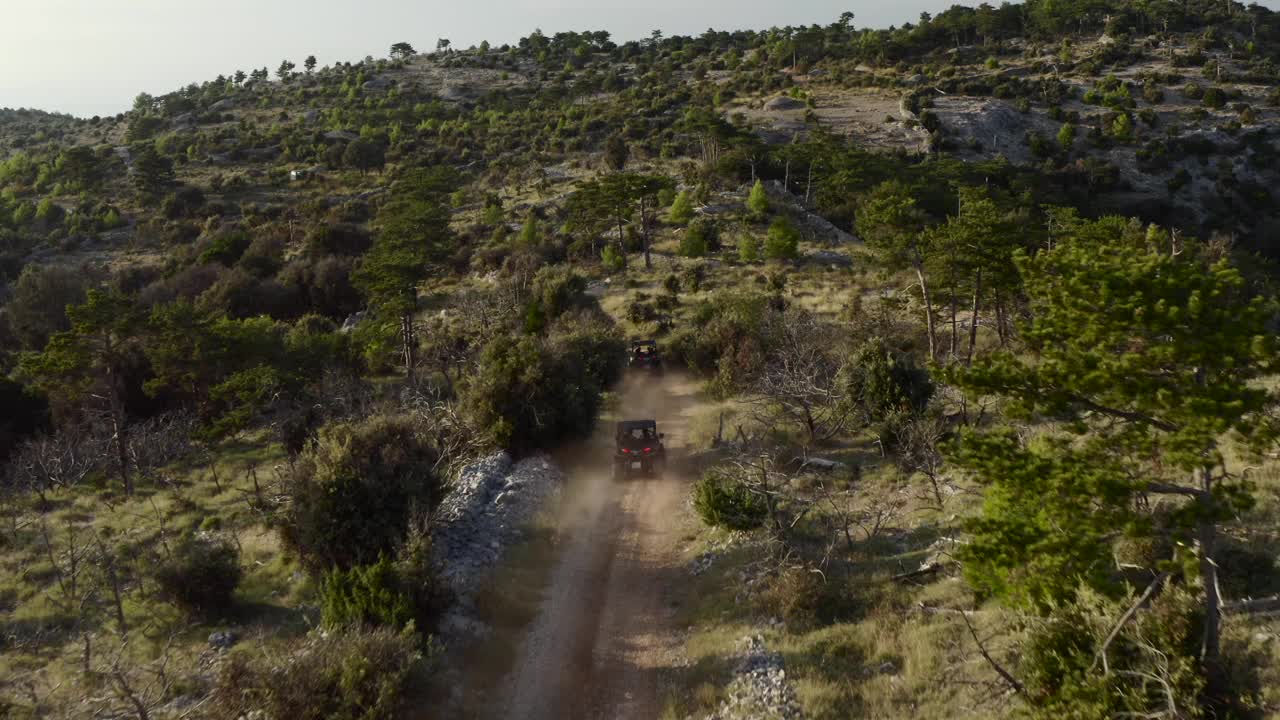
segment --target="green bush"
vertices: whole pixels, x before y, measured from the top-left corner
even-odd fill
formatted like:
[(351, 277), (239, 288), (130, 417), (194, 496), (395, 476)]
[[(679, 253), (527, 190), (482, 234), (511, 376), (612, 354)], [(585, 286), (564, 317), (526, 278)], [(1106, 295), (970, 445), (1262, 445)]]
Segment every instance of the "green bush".
[(917, 366), (910, 355), (894, 351), (878, 338), (873, 338), (856, 349), (850, 361), (845, 366), (840, 379), (848, 396), (864, 420), (869, 423), (883, 422), (900, 413), (909, 414), (923, 412), (932, 396), (935, 388), (927, 370)]
[(213, 616), (231, 607), (235, 590), (241, 580), (242, 572), (237, 548), (228, 542), (203, 535), (194, 535), (185, 539), (174, 548), (170, 557), (161, 562), (156, 571), (155, 578), (162, 597), (192, 615)]
[(750, 191), (747, 203), (748, 210), (753, 219), (759, 221), (764, 219), (770, 209), (770, 204), (765, 190), (761, 180), (757, 180)]
[(428, 512), (444, 497), (444, 480), (437, 472), (439, 454), (408, 418), (377, 416), (358, 422), (323, 427), (315, 444), (300, 457), (286, 483), (288, 501), (279, 527), (284, 544), (314, 570), (351, 567), (374, 562), (383, 554), (391, 552), (404, 540), (413, 512)]
[(602, 265), (607, 272), (614, 273), (620, 272), (626, 268), (626, 257), (624, 253), (617, 248), (615, 244), (609, 243), (603, 248), (601, 256)]
[(696, 512), (707, 525), (735, 530), (749, 530), (762, 526), (769, 515), (764, 497), (751, 491), (746, 485), (721, 471), (715, 470), (707, 473), (693, 487), (693, 502)]
[(575, 364), (583, 358), (569, 354), (558, 354), (544, 342), (531, 337), (517, 339), (501, 335), (489, 343), (481, 353), (478, 370), (469, 380), (462, 393), (464, 407), (475, 427), (488, 428), (491, 441), (518, 456), (558, 447), (565, 441), (586, 436), (593, 429), (602, 389), (590, 378), (585, 376)]
[(310, 636), (284, 663), (274, 655), (258, 654), (243, 650), (231, 653), (219, 667), (211, 702), (207, 706), (211, 715), (220, 720), (236, 720), (257, 715), (269, 720), (301, 720), (315, 718), (340, 718), (348, 720), (393, 720), (401, 715), (406, 694), (426, 665), (424, 654), (413, 635), (387, 628), (375, 629), (348, 628), (342, 631)]
[(606, 314), (596, 308), (580, 310), (560, 316), (551, 326), (548, 333), (549, 345), (555, 354), (570, 366), (576, 367), (581, 377), (588, 381), (588, 385), (600, 389), (608, 388), (620, 380), (625, 367), (626, 342)]
[(692, 224), (685, 232), (680, 242), (679, 249), (679, 254), (685, 257), (695, 258), (704, 257), (708, 251), (708, 242), (703, 228), (697, 224)]
[(754, 235), (746, 234), (739, 239), (737, 246), (739, 260), (745, 264), (749, 264), (758, 261), (760, 252), (760, 242)]
[(241, 230), (232, 230), (219, 233), (210, 241), (208, 247), (199, 255), (198, 262), (202, 264), (217, 262), (229, 267), (235, 264), (250, 245), (251, 239), (247, 233)]
[(705, 263), (698, 262), (687, 266), (681, 271), (681, 282), (688, 292), (699, 292), (706, 278), (707, 270)]
[(792, 260), (798, 256), (798, 247), (800, 235), (789, 219), (780, 216), (774, 220), (769, 229), (764, 249), (765, 258), (772, 260)]
[(322, 622), (329, 628), (354, 625), (405, 627), (414, 617), (409, 597), (404, 592), (390, 558), (383, 554), (376, 563), (364, 566), (356, 566), (346, 570), (335, 568), (324, 575), (321, 586)]
[(670, 206), (669, 218), (671, 222), (678, 224), (685, 224), (692, 220), (694, 216), (692, 200), (688, 191), (680, 191), (675, 197)]
[(786, 568), (771, 578), (761, 597), (767, 613), (784, 621), (789, 628), (801, 631), (856, 618), (863, 612), (864, 601), (857, 590), (847, 578), (834, 573), (824, 574), (814, 567), (799, 566)]
[[(1170, 705), (1198, 710), (1205, 707), (1205, 679), (1198, 656), (1201, 633), (1201, 612), (1198, 599), (1189, 588), (1167, 587), (1147, 607), (1117, 629), (1116, 621), (1135, 600), (1131, 596), (1115, 602), (1084, 591), (1075, 603), (1056, 609), (1050, 616), (1032, 626), (1018, 670), (1028, 691), (1031, 715), (1038, 718), (1105, 718), (1154, 714)], [(1099, 661), (1105, 641), (1115, 627), (1119, 632), (1106, 647), (1108, 673)]]
[(526, 331), (535, 334), (541, 333), (547, 325), (565, 313), (575, 309), (588, 309), (597, 307), (597, 301), (585, 293), (587, 285), (585, 278), (566, 267), (545, 266), (539, 270), (533, 281), (533, 286), (526, 315)]
[(1074, 143), (1076, 135), (1076, 125), (1069, 123), (1064, 123), (1060, 129), (1057, 136), (1058, 142), (1062, 149), (1066, 151), (1070, 150)]

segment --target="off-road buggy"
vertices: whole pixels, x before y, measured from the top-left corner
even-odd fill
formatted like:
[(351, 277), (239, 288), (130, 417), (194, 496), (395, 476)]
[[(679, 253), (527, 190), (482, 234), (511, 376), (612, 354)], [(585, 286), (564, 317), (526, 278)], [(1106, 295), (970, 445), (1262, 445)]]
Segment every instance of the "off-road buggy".
[(638, 475), (647, 476), (657, 476), (663, 473), (666, 463), (665, 447), (663, 442), (664, 434), (657, 431), (656, 420), (624, 420), (616, 424), (613, 476), (618, 480)]
[(632, 340), (628, 355), (628, 367), (634, 369), (643, 369), (658, 373), (662, 373), (662, 357), (656, 341), (650, 339)]

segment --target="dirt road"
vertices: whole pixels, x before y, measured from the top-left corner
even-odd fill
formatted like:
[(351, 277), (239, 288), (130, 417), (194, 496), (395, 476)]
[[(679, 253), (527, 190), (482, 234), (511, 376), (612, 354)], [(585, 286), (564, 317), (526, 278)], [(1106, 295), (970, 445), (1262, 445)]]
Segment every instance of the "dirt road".
[(698, 403), (695, 383), (681, 376), (669, 375), (659, 378), (632, 378), (620, 390), (620, 413), (630, 419), (654, 417), (665, 434), (671, 464), (664, 477), (613, 481), (609, 469), (612, 418), (602, 421), (602, 430), (588, 447), (566, 454), (562, 461), (571, 479), (565, 492), (557, 544), (558, 551), (538, 614), (522, 641), (515, 665), (503, 687), (506, 696), (494, 703), (492, 717), (534, 720), (650, 720), (661, 713), (660, 675), (677, 659), (681, 641), (673, 625), (683, 576), (678, 557), (678, 542), (686, 515), (688, 480), (680, 475), (678, 459), (685, 449), (690, 416)]

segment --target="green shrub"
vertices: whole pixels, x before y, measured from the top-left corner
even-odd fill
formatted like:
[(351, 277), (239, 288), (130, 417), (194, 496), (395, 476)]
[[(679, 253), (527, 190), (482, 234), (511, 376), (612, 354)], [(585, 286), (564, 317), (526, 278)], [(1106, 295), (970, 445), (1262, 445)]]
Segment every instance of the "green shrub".
[(664, 207), (671, 207), (676, 200), (677, 194), (674, 188), (670, 186), (664, 186), (659, 192), (657, 198), (658, 205)]
[(694, 216), (692, 200), (688, 191), (680, 191), (675, 197), (671, 204), (670, 208), (669, 219), (674, 223), (681, 224), (685, 224), (692, 220)]
[(786, 568), (771, 578), (761, 597), (767, 613), (784, 621), (789, 628), (801, 631), (856, 618), (862, 613), (864, 601), (854, 586), (846, 577), (833, 573), (824, 574), (814, 567), (800, 566)]
[(560, 316), (548, 329), (549, 346), (563, 362), (576, 367), (579, 373), (589, 386), (601, 389), (607, 388), (619, 381), (625, 368), (626, 342), (610, 318), (597, 308), (588, 310), (581, 310)]
[(626, 257), (624, 253), (617, 248), (615, 244), (609, 243), (603, 248), (601, 256), (602, 265), (607, 272), (614, 273), (620, 272), (626, 268)]
[(629, 321), (637, 325), (655, 320), (657, 316), (655, 308), (648, 293), (636, 292), (628, 302), (626, 306), (626, 314)]
[(688, 292), (699, 292), (706, 278), (707, 270), (705, 263), (700, 262), (691, 264), (684, 268), (681, 274), (681, 282)]
[(367, 251), (372, 243), (370, 235), (358, 226), (346, 223), (325, 223), (315, 227), (307, 234), (306, 241), (308, 253), (316, 256), (337, 255), (358, 256)]
[(1131, 120), (1128, 115), (1124, 113), (1120, 113), (1116, 117), (1111, 127), (1111, 132), (1114, 137), (1121, 140), (1128, 140), (1133, 138), (1133, 125)]
[(1060, 129), (1057, 137), (1059, 145), (1066, 151), (1070, 150), (1074, 143), (1076, 135), (1076, 125), (1069, 123), (1065, 123)]
[(189, 614), (207, 616), (213, 616), (231, 607), (235, 590), (241, 580), (242, 572), (237, 548), (228, 542), (205, 535), (194, 535), (185, 539), (174, 548), (170, 557), (161, 562), (156, 571), (155, 577), (161, 596)]
[(798, 257), (798, 247), (800, 235), (789, 219), (781, 216), (774, 220), (769, 229), (764, 248), (765, 258), (772, 260), (791, 260)]
[(217, 262), (229, 267), (235, 264), (250, 245), (251, 239), (247, 233), (241, 230), (232, 230), (220, 233), (213, 238), (206, 249), (200, 255), (197, 261), (203, 264)]
[(758, 261), (760, 252), (760, 243), (757, 237), (750, 234), (746, 234), (739, 239), (737, 246), (739, 260), (744, 263), (749, 264)]
[(409, 597), (403, 590), (390, 558), (383, 554), (376, 563), (364, 566), (356, 566), (346, 570), (337, 567), (323, 575), (321, 587), (322, 623), (331, 628), (356, 625), (404, 627), (414, 618)]
[(413, 635), (387, 628), (373, 629), (349, 628), (341, 631), (311, 636), (283, 662), (273, 655), (251, 653), (247, 650), (233, 652), (219, 666), (211, 703), (207, 706), (212, 716), (221, 720), (235, 720), (260, 714), (267, 720), (301, 720), (315, 718), (343, 718), (349, 720), (392, 720), (400, 716), (407, 691), (415, 684), (415, 676), (425, 669), (424, 654)]
[(557, 447), (568, 440), (586, 436), (594, 426), (602, 389), (581, 373), (576, 365), (582, 358), (571, 355), (560, 355), (538, 339), (528, 337), (517, 339), (501, 335), (489, 343), (481, 353), (478, 370), (469, 380), (462, 393), (464, 406), (475, 427), (488, 428), (491, 441), (518, 456)]
[(681, 240), (679, 251), (682, 256), (694, 258), (705, 256), (708, 252), (717, 248), (718, 244), (718, 229), (713, 222), (706, 220), (699, 220), (690, 224)]
[[(1050, 616), (1033, 625), (1018, 670), (1028, 691), (1031, 715), (1037, 718), (1104, 718), (1152, 714), (1167, 708), (1170, 702), (1181, 708), (1204, 708), (1205, 679), (1198, 656), (1201, 633), (1199, 600), (1186, 588), (1168, 587), (1128, 622), (1116, 628), (1116, 621), (1134, 601), (1133, 597), (1114, 602), (1085, 591), (1075, 603), (1056, 609)], [(1099, 661), (1103, 646), (1114, 627), (1119, 632), (1106, 647), (1107, 672)]]
[(283, 543), (313, 569), (344, 568), (375, 562), (382, 554), (391, 552), (403, 541), (414, 511), (428, 512), (444, 497), (444, 481), (437, 471), (439, 455), (409, 418), (377, 416), (358, 422), (323, 427), (315, 444), (301, 456), (286, 481), (287, 503), (280, 526)]
[(1226, 97), (1222, 90), (1216, 87), (1208, 87), (1203, 93), (1201, 100), (1202, 107), (1216, 109), (1221, 109), (1226, 103)]
[(878, 338), (873, 338), (857, 348), (842, 372), (840, 380), (847, 395), (864, 421), (870, 424), (894, 420), (896, 414), (912, 414), (924, 411), (934, 392), (934, 385), (926, 370), (917, 366), (911, 356), (894, 351)]
[(762, 526), (769, 515), (764, 497), (753, 492), (743, 483), (728, 476), (724, 471), (714, 470), (704, 475), (693, 487), (693, 501), (696, 512), (707, 525), (735, 530), (749, 530)]
[(770, 209), (770, 203), (761, 180), (757, 180), (750, 191), (747, 203), (748, 210), (753, 219), (759, 221), (764, 219)]
[(533, 279), (531, 297), (531, 302), (539, 307), (546, 323), (551, 323), (570, 310), (597, 307), (597, 301), (586, 293), (587, 283), (586, 279), (569, 268), (562, 266), (547, 266), (540, 269)]

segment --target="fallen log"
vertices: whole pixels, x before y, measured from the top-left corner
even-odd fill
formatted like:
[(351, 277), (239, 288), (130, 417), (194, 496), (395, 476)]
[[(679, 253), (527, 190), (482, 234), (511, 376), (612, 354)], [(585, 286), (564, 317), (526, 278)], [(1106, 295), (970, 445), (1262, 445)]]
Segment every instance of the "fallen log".
[(1280, 595), (1225, 603), (1222, 610), (1227, 613), (1252, 614), (1280, 611)]
[(892, 576), (893, 581), (901, 581), (913, 579), (936, 573), (946, 566), (942, 563), (929, 563), (916, 570), (902, 573)]

